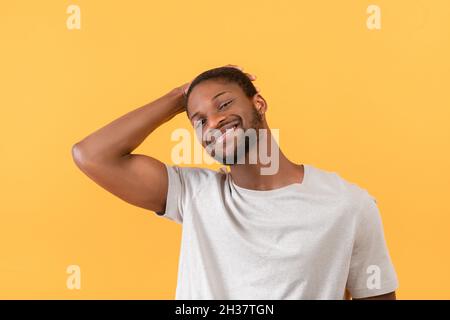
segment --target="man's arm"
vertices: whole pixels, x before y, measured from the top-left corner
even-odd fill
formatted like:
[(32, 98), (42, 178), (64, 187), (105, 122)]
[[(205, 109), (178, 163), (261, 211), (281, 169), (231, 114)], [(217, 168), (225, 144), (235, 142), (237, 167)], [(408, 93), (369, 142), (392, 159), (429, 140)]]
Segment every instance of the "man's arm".
[(151, 132), (164, 123), (185, 110), (183, 93), (187, 88), (188, 83), (172, 90), (163, 96), (150, 103), (132, 111), (115, 120), (84, 138), (72, 147), (72, 156), (77, 166), (90, 178), (103, 188), (127, 202), (134, 205), (154, 211), (162, 212), (165, 210), (168, 182), (167, 172), (163, 163), (151, 157), (138, 154), (130, 153), (138, 147)]

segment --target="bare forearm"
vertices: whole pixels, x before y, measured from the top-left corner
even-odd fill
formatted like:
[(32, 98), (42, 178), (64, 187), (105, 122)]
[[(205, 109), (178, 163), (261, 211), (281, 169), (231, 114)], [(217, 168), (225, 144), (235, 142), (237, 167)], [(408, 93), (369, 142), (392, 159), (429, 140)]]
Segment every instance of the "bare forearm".
[(83, 153), (77, 157), (81, 157), (86, 161), (113, 161), (122, 157), (130, 153), (139, 146), (152, 131), (176, 115), (184, 110), (183, 102), (183, 96), (181, 88), (175, 88), (163, 96), (153, 101), (124, 115), (89, 135), (74, 146), (74, 153)]

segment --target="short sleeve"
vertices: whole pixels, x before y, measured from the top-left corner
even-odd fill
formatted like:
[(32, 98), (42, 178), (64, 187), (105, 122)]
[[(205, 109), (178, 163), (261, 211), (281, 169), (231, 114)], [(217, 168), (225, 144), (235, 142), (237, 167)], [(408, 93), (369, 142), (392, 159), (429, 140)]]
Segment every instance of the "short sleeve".
[(201, 168), (193, 167), (183, 167), (176, 165), (165, 164), (168, 176), (168, 186), (166, 202), (166, 207), (164, 212), (154, 212), (159, 216), (166, 218), (182, 225), (186, 212), (189, 212), (189, 206), (198, 194), (205, 188), (207, 188), (209, 180), (213, 171)]
[(354, 244), (351, 258), (349, 274), (347, 282), (347, 288), (353, 298), (363, 298), (385, 294), (395, 291), (398, 287), (398, 279), (387, 248), (380, 213), (375, 198), (365, 191), (360, 207), (360, 211), (356, 218), (356, 226)]
[(168, 186), (166, 202), (165, 211), (163, 212), (154, 212), (159, 216), (166, 218), (182, 225), (184, 212), (183, 211), (183, 201), (185, 194), (182, 192), (185, 188), (184, 176), (182, 172), (181, 172), (183, 168), (177, 166), (173, 166), (166, 164), (165, 165), (167, 171), (168, 179)]

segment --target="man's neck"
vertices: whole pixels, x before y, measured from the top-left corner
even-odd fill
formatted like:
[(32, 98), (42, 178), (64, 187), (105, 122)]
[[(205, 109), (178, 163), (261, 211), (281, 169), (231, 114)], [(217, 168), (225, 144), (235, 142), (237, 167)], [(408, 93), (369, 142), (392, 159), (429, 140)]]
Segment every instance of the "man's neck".
[(272, 150), (271, 155), (272, 157), (274, 148), (276, 148), (276, 158), (271, 157), (271, 161), (278, 161), (278, 169), (272, 174), (262, 174), (264, 168), (266, 168), (272, 164), (263, 164), (258, 155), (257, 162), (253, 164), (249, 163), (248, 159), (248, 155), (246, 155), (246, 159), (244, 164), (236, 164), (230, 166), (230, 173), (235, 184), (244, 188), (256, 190), (268, 190), (280, 188), (295, 183), (302, 183), (304, 174), (304, 169), (303, 165), (299, 165), (292, 162), (285, 156), (274, 139), (270, 131), (269, 131), (266, 150)]

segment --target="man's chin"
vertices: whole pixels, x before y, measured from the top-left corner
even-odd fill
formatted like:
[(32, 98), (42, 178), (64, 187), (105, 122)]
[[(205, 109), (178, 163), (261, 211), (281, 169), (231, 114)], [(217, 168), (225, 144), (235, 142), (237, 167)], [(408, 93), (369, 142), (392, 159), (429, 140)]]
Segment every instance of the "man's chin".
[(243, 151), (239, 152), (236, 150), (226, 153), (224, 152), (219, 154), (219, 153), (212, 155), (210, 153), (210, 156), (220, 163), (224, 165), (231, 165), (244, 164), (245, 162), (245, 156), (248, 152), (248, 150)]
[(217, 151), (214, 147), (214, 145), (211, 145), (212, 148), (208, 148), (207, 153), (213, 158), (220, 163), (226, 165), (230, 165), (245, 164), (246, 158), (250, 151), (256, 151), (256, 144), (250, 143), (249, 139), (241, 139), (234, 147), (228, 148), (225, 146), (222, 151), (216, 152)]
[(212, 159), (213, 158), (220, 163), (224, 165), (233, 165), (238, 163), (237, 155), (231, 156), (222, 156), (216, 155), (212, 156), (211, 154)]

